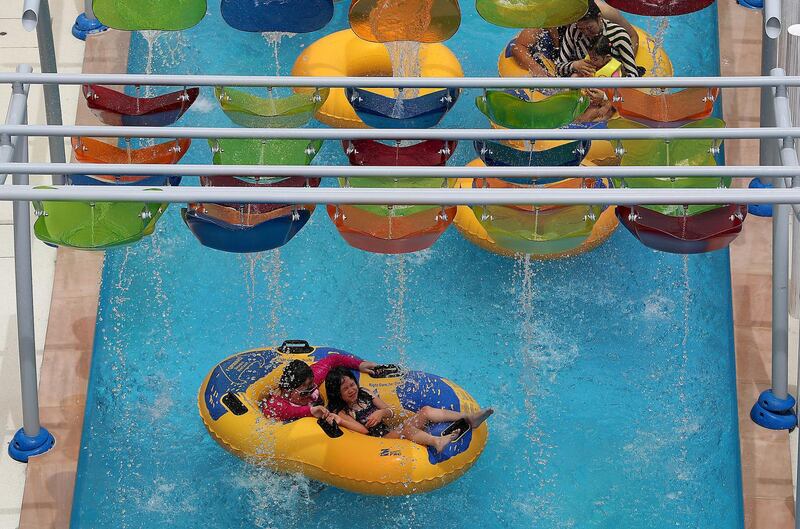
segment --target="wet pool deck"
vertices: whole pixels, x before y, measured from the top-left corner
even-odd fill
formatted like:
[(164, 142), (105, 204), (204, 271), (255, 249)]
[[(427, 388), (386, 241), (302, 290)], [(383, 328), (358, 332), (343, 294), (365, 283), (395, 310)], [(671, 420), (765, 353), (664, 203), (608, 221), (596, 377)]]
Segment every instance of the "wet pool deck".
[[(40, 380), (40, 399), (42, 422), (57, 436), (57, 447), (48, 454), (32, 459), (28, 466), (19, 528), (29, 529), (68, 528), (75, 479), (99, 291), (102, 254), (59, 249), (57, 253), (50, 306), (51, 319), (48, 325)], [(749, 421), (749, 409), (760, 391), (769, 387), (771, 294), (770, 287), (771, 224), (769, 220), (750, 217), (742, 235), (731, 248), (731, 263), (737, 359), (737, 380), (746, 529), (793, 529), (792, 483), (788, 437), (784, 432), (770, 432), (756, 427)], [(739, 8), (732, 2), (719, 2), (723, 75), (757, 75), (760, 58), (760, 13)], [(87, 42), (83, 72), (125, 72), (129, 36), (125, 33), (109, 32), (92, 38)], [(731, 127), (756, 126), (758, 122), (758, 92), (751, 90), (738, 90), (724, 95), (725, 117)], [(757, 164), (758, 149), (756, 142), (731, 142), (726, 151), (729, 164)], [(81, 103), (75, 121), (79, 124), (94, 123), (94, 119)]]

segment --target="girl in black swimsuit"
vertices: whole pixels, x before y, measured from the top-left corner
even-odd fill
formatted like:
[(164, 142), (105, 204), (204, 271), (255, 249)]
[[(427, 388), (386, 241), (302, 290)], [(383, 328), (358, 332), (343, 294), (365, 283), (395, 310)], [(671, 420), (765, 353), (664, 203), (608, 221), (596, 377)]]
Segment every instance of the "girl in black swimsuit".
[(473, 414), (468, 414), (425, 406), (395, 429), (384, 423), (386, 419), (394, 418), (396, 412), (379, 398), (360, 388), (352, 372), (345, 368), (338, 367), (330, 371), (325, 380), (329, 411), (338, 415), (340, 426), (370, 436), (398, 439), (408, 439), (424, 446), (430, 446), (440, 452), (451, 442), (459, 438), (459, 433), (455, 432), (446, 436), (433, 436), (424, 430), (429, 423), (452, 422), (464, 419), (475, 429), (493, 413), (492, 409), (483, 409)]

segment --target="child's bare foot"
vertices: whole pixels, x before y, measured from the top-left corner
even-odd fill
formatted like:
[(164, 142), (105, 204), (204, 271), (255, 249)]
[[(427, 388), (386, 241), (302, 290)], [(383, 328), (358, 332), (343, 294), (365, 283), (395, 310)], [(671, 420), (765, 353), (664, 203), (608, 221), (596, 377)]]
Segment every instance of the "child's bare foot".
[(487, 418), (495, 412), (492, 408), (485, 408), (487, 409), (482, 409), (475, 413), (467, 416), (466, 418), (472, 428), (476, 428), (482, 424)]
[(441, 453), (445, 448), (449, 444), (455, 441), (458, 437), (458, 432), (454, 432), (446, 436), (440, 437), (435, 438), (434, 443), (434, 448), (436, 449), (437, 453)]

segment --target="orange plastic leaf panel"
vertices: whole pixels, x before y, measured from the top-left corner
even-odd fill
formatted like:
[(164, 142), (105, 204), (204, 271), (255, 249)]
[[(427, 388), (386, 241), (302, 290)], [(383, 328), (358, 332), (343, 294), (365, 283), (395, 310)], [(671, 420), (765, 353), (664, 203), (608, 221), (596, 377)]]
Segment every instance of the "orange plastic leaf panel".
[(381, 216), (359, 207), (350, 205), (341, 205), (337, 207), (333, 205), (328, 205), (327, 210), (331, 218), (337, 226), (383, 239), (397, 239), (406, 238), (434, 228), (443, 223), (448, 225), (456, 215), (457, 207), (448, 207), (444, 209), (444, 216), (441, 208), (433, 207), (427, 210), (404, 216)]
[(349, 19), (352, 30), (360, 38), (367, 41), (380, 43), (400, 41), (412, 41), (424, 43), (438, 43), (449, 39), (455, 34), (461, 24), (461, 15), (458, 0), (353, 0), (349, 12)]
[(258, 211), (258, 206), (263, 206), (263, 204), (242, 204), (240, 208), (235, 208), (220, 204), (208, 203), (189, 203), (189, 210), (221, 221), (231, 225), (251, 227), (277, 218), (292, 214), (294, 211), (305, 210), (313, 213), (316, 206), (312, 204), (304, 205), (278, 205), (270, 211), (264, 212)]
[(718, 99), (720, 88), (711, 88), (696, 87), (682, 90), (673, 93), (653, 94), (648, 90), (625, 88), (606, 91), (620, 115), (633, 120), (641, 119), (665, 123), (694, 120), (699, 120), (707, 118), (712, 114), (715, 102)]
[(356, 231), (337, 224), (337, 229), (344, 240), (350, 245), (358, 249), (374, 253), (391, 254), (410, 253), (426, 249), (434, 244), (449, 225), (448, 221), (430, 229), (405, 238), (395, 239), (383, 239)]
[[(178, 139), (137, 149), (120, 148), (94, 138), (84, 137), (72, 137), (71, 142), (76, 162), (80, 163), (99, 164), (177, 164), (188, 150), (191, 144), (191, 140), (186, 138)], [(142, 176), (91, 175), (95, 179), (110, 183), (134, 183), (150, 177)]]

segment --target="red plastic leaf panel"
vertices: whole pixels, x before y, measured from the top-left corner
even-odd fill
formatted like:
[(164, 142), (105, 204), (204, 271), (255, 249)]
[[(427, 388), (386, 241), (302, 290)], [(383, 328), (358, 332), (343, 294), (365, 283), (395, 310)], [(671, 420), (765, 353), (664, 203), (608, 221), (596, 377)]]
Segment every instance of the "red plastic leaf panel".
[(713, 4), (714, 0), (606, 0), (606, 3), (620, 10), (639, 15), (650, 16), (674, 16), (692, 13), (703, 9)]

